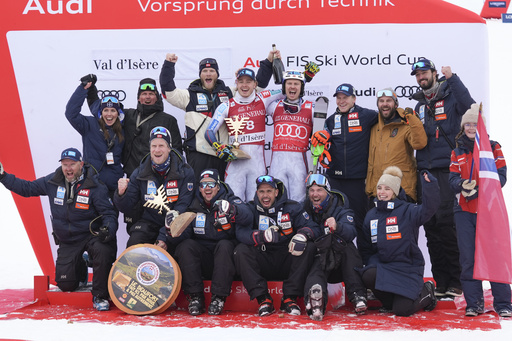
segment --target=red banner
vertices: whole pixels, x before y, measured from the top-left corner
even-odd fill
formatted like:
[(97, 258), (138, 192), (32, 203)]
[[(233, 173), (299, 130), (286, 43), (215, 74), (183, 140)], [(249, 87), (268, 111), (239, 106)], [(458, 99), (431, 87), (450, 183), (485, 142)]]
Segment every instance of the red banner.
[(510, 0), (499, 1), (493, 0), (486, 0), (481, 12), (481, 16), (484, 18), (492, 18), (501, 19), (502, 15), (502, 13), (507, 13), (507, 10), (510, 4)]

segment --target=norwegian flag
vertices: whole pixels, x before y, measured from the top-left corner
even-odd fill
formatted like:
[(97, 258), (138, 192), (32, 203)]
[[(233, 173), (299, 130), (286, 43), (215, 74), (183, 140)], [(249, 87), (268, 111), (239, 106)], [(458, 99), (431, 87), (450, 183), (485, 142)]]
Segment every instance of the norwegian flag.
[(474, 150), (473, 159), (479, 186), (477, 220), (476, 229), (474, 277), (476, 279), (504, 283), (512, 283), (512, 262), (511, 239), (508, 216), (494, 157), (484, 122), (483, 121), (480, 107)]

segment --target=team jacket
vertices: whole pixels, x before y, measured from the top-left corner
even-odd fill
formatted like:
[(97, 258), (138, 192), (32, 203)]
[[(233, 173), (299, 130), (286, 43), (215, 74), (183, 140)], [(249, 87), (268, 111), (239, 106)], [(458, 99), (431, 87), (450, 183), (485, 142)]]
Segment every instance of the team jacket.
[[(448, 168), (450, 164), (450, 157), (452, 149), (455, 147), (455, 137), (460, 130), (460, 126), (461, 118), (470, 107), (472, 103), (475, 103), (468, 90), (457, 75), (453, 74), (448, 80), (444, 76), (439, 80), (440, 86), (438, 93), (432, 100), (428, 101), (421, 90), (410, 98), (418, 101), (415, 110), (423, 123), (428, 140), (426, 147), (417, 151), (416, 156), (418, 169)], [(440, 129), (444, 131), (451, 145), (443, 135)]]
[[(228, 239), (236, 240), (236, 228), (237, 224), (248, 225), (252, 224), (253, 218), (252, 213), (248, 205), (235, 196), (228, 184), (221, 182), (219, 191), (216, 196), (212, 199), (212, 206), (208, 207), (198, 189), (196, 190), (194, 200), (187, 211), (197, 213), (196, 217), (183, 233), (182, 235), (196, 239), (199, 243), (204, 245), (210, 249), (213, 249), (219, 240)], [(218, 200), (228, 200), (235, 208), (235, 217), (234, 222), (229, 222), (221, 226), (215, 226), (215, 209), (213, 209), (213, 204)], [(165, 240), (165, 235), (169, 238), (167, 233), (162, 230), (158, 239)]]
[[(459, 147), (453, 150), (451, 155), (450, 176), (449, 175), (450, 186), (456, 194), (454, 210), (456, 212), (461, 210), (472, 213), (477, 213), (478, 203), (478, 197), (469, 201), (461, 194), (463, 181), (468, 179), (471, 173), (472, 161), (473, 160), (472, 145), (475, 142), (470, 140), (464, 135), (458, 140)], [(507, 179), (506, 176), (507, 169), (505, 160), (499, 143), (495, 141), (490, 141), (499, 178), (502, 188), (505, 184)], [(472, 180), (476, 180), (476, 186), (479, 185), (478, 173), (473, 169)]]
[(315, 239), (323, 233), (319, 225), (312, 220), (300, 203), (292, 200), (288, 200), (286, 189), (281, 181), (275, 179), (278, 183), (279, 194), (273, 206), (268, 209), (263, 208), (260, 203), (256, 194), (253, 201), (248, 203), (253, 215), (253, 221), (245, 225), (237, 223), (236, 236), (239, 241), (245, 244), (255, 246), (261, 246), (253, 233), (265, 230), (274, 225), (278, 226), (280, 230), (280, 237), (278, 243), (269, 243), (265, 244), (266, 250), (274, 250), (288, 247), (289, 242), (295, 233), (299, 230), (311, 239)]
[[(150, 206), (145, 207), (141, 218), (157, 225), (163, 227), (165, 224), (165, 217), (167, 210), (158, 204), (158, 200), (151, 199), (151, 194), (161, 197), (168, 208), (180, 212), (185, 212), (193, 199), (194, 181), (194, 174), (192, 168), (183, 161), (177, 150), (171, 150), (171, 163), (168, 172), (163, 176), (154, 171), (149, 156), (132, 174), (128, 186), (124, 194), (121, 197), (116, 189), (114, 197), (114, 203), (119, 210), (124, 213), (130, 213), (139, 200), (143, 203)], [(160, 187), (163, 191), (159, 192)], [(149, 205), (153, 202), (155, 205)]]
[(325, 221), (332, 216), (336, 220), (337, 228), (332, 233), (346, 242), (350, 242), (355, 238), (357, 233), (355, 227), (353, 210), (349, 208), (349, 203), (345, 194), (335, 190), (330, 190), (330, 198), (326, 208), (316, 213), (313, 209), (309, 198), (306, 198), (304, 206), (309, 215), (312, 217), (313, 221), (317, 223), (323, 230), (322, 234), (326, 234), (330, 233), (329, 228), (325, 227)]
[[(83, 158), (98, 171), (100, 180), (104, 182), (110, 190), (116, 190), (118, 179), (123, 177), (122, 156), (123, 149), (125, 142), (120, 142), (111, 127), (106, 126), (109, 132), (110, 140), (105, 140), (104, 134), (100, 126), (98, 116), (84, 116), (79, 113), (88, 94), (88, 90), (79, 85), (71, 97), (66, 106), (65, 116), (76, 131), (82, 136), (83, 150)], [(106, 158), (108, 151), (113, 154), (114, 164), (108, 164)], [(92, 114), (94, 115), (98, 114), (98, 110)]]
[(93, 169), (88, 165), (84, 165), (83, 174), (73, 188), (72, 197), (66, 187), (66, 180), (60, 167), (53, 173), (35, 180), (31, 181), (16, 178), (14, 175), (5, 173), (5, 177), (1, 181), (6, 188), (19, 195), (26, 197), (46, 195), (49, 199), (53, 231), (58, 240), (62, 243), (72, 243), (84, 240), (91, 237), (89, 226), (92, 220), (101, 216), (92, 227), (98, 228), (102, 226), (107, 226), (111, 235), (115, 237), (118, 227), (117, 214), (109, 198), (107, 187), (101, 182)]
[(401, 295), (414, 300), (418, 297), (423, 287), (424, 259), (418, 244), (419, 227), (429, 220), (435, 213), (439, 205), (439, 189), (437, 179), (428, 173), (430, 182), (426, 182), (421, 175), (423, 190), (423, 205), (413, 204), (401, 199), (406, 197), (401, 190), (402, 198), (397, 198), (391, 201), (381, 201), (375, 200), (376, 207), (372, 208), (366, 215), (363, 226), (363, 238), (358, 243), (359, 249), (366, 267), (377, 267), (376, 289)]
[[(425, 147), (427, 140), (423, 126), (418, 118), (414, 115), (409, 115), (408, 122), (404, 119), (396, 112), (396, 117), (389, 123), (385, 124), (384, 120), (380, 116), (377, 124), (373, 126), (371, 130), (369, 156), (366, 183), (366, 193), (370, 196), (375, 197), (377, 184), (384, 170), (389, 166), (396, 166), (400, 168), (403, 173), (401, 185), (407, 194), (416, 201), (416, 185), (417, 181), (416, 166), (416, 160), (414, 157), (414, 151)], [(398, 107), (397, 111), (404, 111)]]
[[(174, 83), (175, 69), (175, 63), (165, 60), (160, 75), (160, 83), (164, 97), (170, 104), (185, 111), (185, 115), (186, 137), (184, 143), (185, 148), (189, 151), (195, 151), (214, 156), (216, 156), (215, 150), (210, 146), (205, 138), (205, 133), (207, 128), (210, 124), (214, 112), (221, 103), (227, 103), (234, 95), (236, 88), (226, 86), (224, 82), (218, 79), (215, 88), (211, 93), (202, 87), (200, 79), (196, 79), (189, 85), (188, 89), (178, 89)], [(257, 75), (258, 85), (262, 88), (266, 87), (272, 74), (272, 65), (268, 60), (260, 61), (260, 68)], [(228, 144), (228, 132), (225, 125), (218, 130), (216, 140), (221, 144)]]
[(371, 127), (378, 122), (378, 112), (355, 105), (350, 110), (348, 113), (341, 113), (337, 107), (335, 113), (327, 118), (325, 124), (325, 128), (331, 135), (330, 140), (331, 144), (329, 151), (332, 157), (332, 161), (329, 168), (326, 172), (329, 177), (345, 179), (366, 179), (368, 160), (370, 135)]

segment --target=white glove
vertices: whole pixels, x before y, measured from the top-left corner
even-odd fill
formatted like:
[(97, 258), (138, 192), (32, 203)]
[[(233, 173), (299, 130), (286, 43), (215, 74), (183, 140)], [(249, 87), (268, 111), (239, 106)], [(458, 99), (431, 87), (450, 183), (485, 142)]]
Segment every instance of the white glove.
[(264, 231), (264, 239), (266, 243), (274, 243), (278, 242), (279, 238), (279, 229), (277, 226), (273, 225), (268, 228), (268, 229)]
[(166, 213), (165, 220), (165, 225), (166, 229), (169, 233), (170, 235), (170, 227), (174, 219), (178, 217), (179, 216), (179, 212), (175, 210), (171, 210)]
[(471, 182), (467, 179), (463, 181), (462, 186), (463, 189), (469, 192), (475, 188), (476, 184), (476, 180), (472, 180)]
[(289, 244), (289, 251), (292, 255), (297, 256), (303, 255), (302, 254), (305, 249), (307, 245), (307, 238), (304, 234), (300, 233), (296, 233), (292, 238)]

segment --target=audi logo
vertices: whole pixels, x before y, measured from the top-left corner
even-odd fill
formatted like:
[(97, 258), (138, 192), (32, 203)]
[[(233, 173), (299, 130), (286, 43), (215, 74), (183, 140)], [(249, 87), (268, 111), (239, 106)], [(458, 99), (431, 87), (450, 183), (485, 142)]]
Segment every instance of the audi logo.
[(276, 124), (274, 128), (274, 135), (277, 137), (288, 137), (292, 138), (305, 139), (309, 137), (308, 134), (307, 128), (303, 126), (299, 126), (291, 124)]
[(125, 91), (121, 90), (100, 90), (98, 91), (98, 95), (101, 99), (102, 98), (105, 96), (113, 96), (117, 97), (120, 101), (124, 101), (126, 99), (126, 95)]
[(418, 86), (399, 86), (395, 87), (395, 92), (399, 98), (406, 97), (410, 97), (415, 93), (421, 90), (422, 89)]

